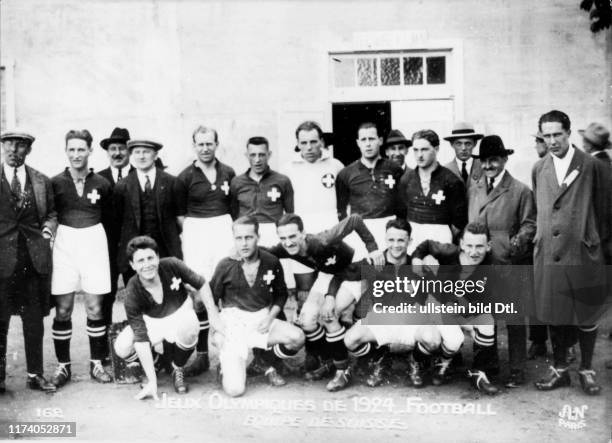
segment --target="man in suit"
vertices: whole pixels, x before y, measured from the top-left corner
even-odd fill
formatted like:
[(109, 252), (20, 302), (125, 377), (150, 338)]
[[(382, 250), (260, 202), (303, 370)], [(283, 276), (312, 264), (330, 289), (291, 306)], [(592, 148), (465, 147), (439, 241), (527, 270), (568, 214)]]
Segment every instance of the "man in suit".
[[(100, 146), (106, 151), (109, 161), (109, 167), (97, 173), (108, 180), (112, 188), (130, 172), (133, 168), (129, 165), (129, 152), (127, 146), (130, 136), (127, 129), (115, 127), (110, 136), (104, 139), (100, 142)], [(111, 292), (105, 295), (103, 302), (103, 313), (108, 328), (112, 323), (112, 311), (114, 302), (116, 298), (118, 274), (116, 259), (117, 257), (117, 230), (118, 226), (113, 226), (108, 235), (108, 241), (109, 257), (111, 273)]]
[(117, 184), (114, 189), (114, 198), (116, 218), (120, 224), (117, 261), (118, 271), (123, 274), (123, 279), (126, 284), (135, 273), (130, 267), (126, 251), (127, 244), (133, 238), (140, 235), (147, 235), (153, 238), (159, 246), (159, 257), (176, 257), (182, 260), (182, 253), (180, 235), (180, 230), (177, 218), (176, 178), (156, 167), (155, 164), (159, 150), (164, 146), (160, 143), (146, 140), (130, 140), (127, 144), (135, 169), (131, 174)]
[(476, 133), (472, 124), (465, 122), (458, 122), (455, 125), (450, 136), (445, 137), (444, 140), (448, 140), (455, 152), (455, 159), (443, 166), (449, 169), (462, 180), (467, 190), (482, 177), (482, 169), (479, 160), (472, 158), (472, 153), (477, 143), (484, 135)]
[(5, 391), (7, 337), (11, 315), (20, 315), (22, 319), (27, 370), (27, 386), (31, 389), (47, 391), (55, 391), (55, 386), (43, 377), (43, 338), (44, 332), (43, 319), (49, 312), (49, 277), (51, 270), (50, 240), (54, 235), (57, 224), (57, 215), (55, 211), (52, 187), (49, 178), (23, 163), (30, 152), (35, 137), (23, 132), (7, 131), (0, 136), (2, 146), (3, 162), (0, 169), (0, 248), (2, 255), (0, 262), (0, 395)]
[(589, 395), (599, 394), (600, 389), (591, 366), (597, 334), (597, 322), (606, 302), (607, 282), (606, 264), (610, 264), (612, 245), (611, 223), (612, 209), (611, 177), (608, 166), (570, 144), (571, 125), (569, 117), (561, 111), (554, 110), (540, 116), (539, 127), (551, 153), (536, 163), (532, 172), (533, 187), (537, 208), (537, 229), (534, 244), (534, 267), (536, 312), (538, 319), (551, 325), (551, 339), (553, 347), (554, 363), (548, 376), (537, 382), (536, 387), (541, 390), (550, 390), (571, 384), (568, 368), (567, 349), (574, 336), (578, 336), (581, 354), (579, 377), (583, 391)]
[[(493, 264), (507, 265), (516, 264), (530, 264), (530, 260), (524, 258), (529, 255), (536, 228), (535, 224), (536, 212), (532, 191), (524, 184), (512, 177), (505, 167), (509, 157), (514, 151), (505, 147), (501, 138), (495, 134), (481, 139), (479, 155), (472, 156), (480, 161), (485, 175), (468, 190), (468, 222), (480, 222), (486, 225), (491, 235), (492, 259)], [(516, 387), (523, 384), (525, 379), (524, 373), (526, 356), (526, 325), (508, 325), (508, 339), (510, 375), (506, 383), (506, 387)], [(513, 293), (522, 294), (532, 286), (530, 281), (524, 282), (508, 278), (506, 283), (514, 288)]]
[(406, 157), (409, 149), (412, 145), (412, 141), (405, 138), (401, 131), (392, 129), (389, 133), (382, 147), (384, 151), (386, 158), (396, 163), (404, 172), (408, 168), (405, 162)]

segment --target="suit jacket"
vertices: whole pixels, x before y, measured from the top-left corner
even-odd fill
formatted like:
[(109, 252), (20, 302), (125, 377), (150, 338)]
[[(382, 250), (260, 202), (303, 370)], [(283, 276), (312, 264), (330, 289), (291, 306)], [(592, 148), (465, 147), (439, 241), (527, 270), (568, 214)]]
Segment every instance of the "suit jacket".
[[(497, 264), (519, 264), (527, 251), (531, 251), (531, 247), (536, 229), (536, 210), (533, 195), (530, 189), (524, 184), (512, 177), (506, 170), (500, 182), (487, 196), (486, 187), (486, 178), (484, 174), (468, 191), (468, 222), (482, 222), (488, 227), (491, 237), (493, 261)], [(514, 240), (518, 241), (518, 247), (510, 247)]]
[(533, 187), (537, 208), (537, 228), (534, 243), (534, 268), (536, 307), (539, 320), (553, 324), (596, 324), (606, 297), (606, 263), (610, 264), (610, 252), (612, 248), (612, 207), (611, 176), (606, 164), (575, 148), (564, 182), (558, 184), (551, 152), (536, 163), (532, 172)]
[[(117, 260), (118, 271), (123, 273), (129, 269), (129, 264), (126, 253), (126, 247), (129, 241), (140, 234), (141, 213), (140, 204), (140, 186), (137, 173), (131, 173), (116, 185), (113, 191), (116, 217), (120, 224)], [(164, 246), (169, 255), (182, 259), (182, 252), (179, 228), (176, 220), (177, 210), (175, 194), (176, 188), (175, 177), (157, 168), (155, 183), (153, 189), (155, 195), (158, 220)]]
[[(110, 167), (104, 169), (97, 172), (100, 175), (107, 179), (113, 188), (117, 184), (114, 180), (111, 169)], [(128, 171), (128, 175), (135, 169), (133, 166), (130, 166)], [(128, 177), (126, 175), (124, 178)]]
[[(465, 183), (467, 191), (470, 187), (479, 181), (482, 176), (484, 175), (480, 161), (480, 160), (474, 158), (472, 165), (469, 178), (467, 183)], [(443, 166), (449, 169), (458, 177), (462, 179), (460, 170), (455, 159)]]
[[(48, 228), (54, 235), (57, 227), (57, 214), (55, 210), (53, 191), (50, 179), (36, 170), (26, 165), (26, 173), (32, 185), (39, 223), (36, 229), (22, 229), (21, 231), (26, 237), (29, 255), (35, 270), (40, 274), (51, 274), (51, 253), (49, 241), (42, 236), (42, 230)], [(17, 258), (18, 236), (19, 232), (6, 211), (0, 211), (0, 252), (1, 256), (0, 263), (0, 278), (8, 278), (13, 274)], [(0, 187), (0, 199), (7, 201), (12, 197), (9, 195), (4, 195)], [(0, 163), (0, 180), (5, 180), (4, 169)]]

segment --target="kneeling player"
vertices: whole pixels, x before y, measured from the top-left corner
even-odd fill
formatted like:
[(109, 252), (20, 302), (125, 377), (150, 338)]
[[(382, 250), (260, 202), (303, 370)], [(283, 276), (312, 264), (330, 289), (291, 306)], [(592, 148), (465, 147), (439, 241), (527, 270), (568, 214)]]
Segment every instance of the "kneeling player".
[(213, 302), (209, 287), (202, 276), (195, 273), (180, 260), (173, 257), (160, 259), (157, 243), (149, 236), (140, 236), (132, 239), (127, 246), (127, 253), (132, 269), (137, 273), (127, 283), (125, 307), (129, 325), (119, 334), (115, 342), (115, 350), (118, 356), (131, 363), (139, 359), (148, 381), (136, 398), (143, 399), (149, 396), (157, 398), (157, 381), (151, 348), (164, 343), (164, 353), (171, 353), (163, 357), (172, 363), (174, 389), (178, 394), (187, 393), (188, 387), (184, 380), (184, 366), (196, 345), (199, 329), (199, 322), (185, 284), (189, 285), (199, 291), (204, 304), (212, 306)]
[(277, 358), (289, 358), (296, 355), (298, 351), (304, 344), (304, 335), (300, 329), (276, 318), (283, 308), (287, 298), (287, 292), (282, 267), (278, 258), (266, 251), (258, 247), (259, 233), (259, 225), (255, 217), (245, 216), (237, 219), (232, 226), (237, 255), (222, 260), (217, 266), (211, 282), (211, 288), (216, 302), (222, 300), (222, 309), (219, 315), (216, 306), (206, 306), (213, 331), (213, 340), (220, 349), (219, 356), (223, 389), (229, 396), (238, 396), (244, 394), (246, 383), (246, 363), (249, 349), (258, 348), (267, 350), (261, 355), (267, 365), (265, 374), (272, 385), (279, 386), (286, 384), (274, 366)]
[[(357, 323), (345, 335), (344, 342), (350, 354), (368, 362), (370, 367), (370, 373), (365, 381), (369, 386), (374, 387), (379, 385), (385, 381), (385, 372), (390, 364), (389, 357), (389, 344), (398, 344), (405, 348), (413, 350), (409, 360), (409, 381), (415, 387), (423, 387), (423, 378), (421, 372), (421, 364), (423, 354), (439, 347), (440, 343), (439, 335), (434, 326), (428, 324), (428, 315), (418, 325), (416, 316), (411, 317), (411, 324), (401, 324), (396, 321), (392, 324), (381, 324), (389, 319), (388, 314), (376, 314), (371, 311), (372, 297), (365, 293), (356, 309), (357, 317), (366, 317), (368, 324)], [(406, 252), (410, 243), (411, 227), (405, 220), (397, 219), (387, 222), (385, 240), (388, 248), (384, 251), (385, 265), (383, 272), (376, 278), (383, 281), (394, 280), (396, 276), (405, 275), (408, 271), (412, 277), (410, 266), (411, 258)], [(395, 305), (406, 300), (406, 294), (388, 294), (377, 300), (384, 305)], [(382, 316), (386, 318), (374, 319)]]
[[(458, 351), (463, 341), (465, 331), (469, 332), (474, 339), (474, 355), (472, 369), (467, 372), (477, 390), (493, 395), (498, 392), (498, 388), (490, 382), (485, 372), (486, 369), (497, 353), (494, 347), (494, 318), (488, 314), (462, 316), (456, 313), (455, 317), (457, 324), (437, 325), (441, 338), (442, 357), (438, 360), (436, 373), (433, 377), (441, 382), (445, 380), (447, 370), (454, 354)], [(413, 254), (412, 265), (419, 266), (424, 264), (423, 259), (429, 255), (435, 258), (448, 272), (445, 277), (455, 280), (471, 278), (471, 280), (490, 279), (495, 276), (487, 274), (483, 265), (491, 265), (490, 250), (491, 252), (489, 231), (484, 224), (474, 222), (468, 224), (461, 234), (459, 247), (448, 243), (444, 244), (429, 240), (422, 243), (416, 248)]]

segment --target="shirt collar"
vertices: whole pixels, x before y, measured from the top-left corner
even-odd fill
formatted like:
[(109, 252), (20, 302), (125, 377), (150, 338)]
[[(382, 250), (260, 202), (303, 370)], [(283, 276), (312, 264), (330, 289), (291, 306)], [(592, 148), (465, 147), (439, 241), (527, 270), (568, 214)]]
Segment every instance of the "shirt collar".
[(145, 176), (149, 176), (152, 186), (155, 181), (156, 175), (156, 167), (153, 167), (147, 172), (146, 173), (138, 169), (136, 169), (137, 175), (141, 183), (145, 183), (147, 181), (146, 180)]
[[(205, 166), (199, 159), (195, 159), (193, 164), (195, 168), (200, 169), (198, 170), (204, 171), (205, 167)], [(214, 161), (213, 159), (215, 169), (217, 169), (219, 163), (215, 156)]]
[[(14, 172), (15, 172), (15, 168), (7, 165), (5, 162), (3, 165), (4, 172), (6, 177), (12, 179)], [(20, 180), (21, 180), (22, 176), (26, 173), (25, 168), (25, 164), (22, 164), (22, 165), (16, 168), (17, 170), (17, 174)], [(9, 182), (10, 184), (10, 179)]]
[(570, 145), (566, 154), (564, 158), (560, 158), (556, 156), (551, 151), (551, 155), (552, 157), (554, 162), (558, 164), (569, 164), (571, 161), (575, 152), (575, 150), (574, 146), (570, 144)]
[[(501, 173), (496, 176), (493, 180), (493, 185), (492, 183), (493, 188), (497, 187), (499, 185), (503, 178), (506, 173), (505, 167)], [(489, 179), (487, 176), (487, 180)]]
[[(378, 166), (380, 162), (384, 160), (379, 154), (374, 164), (373, 169), (374, 169)], [(369, 170), (370, 168), (363, 163), (363, 157), (360, 157), (359, 161), (359, 165), (364, 168)]]
[[(473, 164), (473, 159), (471, 156), (469, 159), (465, 161), (467, 171), (470, 172)], [(458, 166), (459, 171), (461, 171), (463, 162), (456, 157), (455, 159)]]

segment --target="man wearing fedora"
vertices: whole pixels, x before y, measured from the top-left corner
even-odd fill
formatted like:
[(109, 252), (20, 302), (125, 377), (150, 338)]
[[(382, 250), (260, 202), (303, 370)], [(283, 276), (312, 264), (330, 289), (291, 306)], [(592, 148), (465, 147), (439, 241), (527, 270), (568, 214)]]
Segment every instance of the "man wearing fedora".
[(465, 122), (459, 122), (455, 124), (450, 136), (443, 138), (450, 143), (455, 153), (455, 159), (443, 166), (449, 169), (462, 180), (467, 190), (482, 177), (482, 169), (479, 160), (472, 157), (472, 152), (476, 146), (477, 142), (483, 137), (484, 134), (476, 133), (472, 124)]
[[(124, 128), (115, 127), (109, 137), (104, 139), (100, 142), (100, 146), (106, 151), (109, 161), (109, 167), (97, 172), (98, 174), (107, 179), (113, 188), (121, 180), (133, 169), (129, 164), (129, 152), (127, 147), (127, 143), (130, 138), (129, 131)], [(105, 295), (103, 302), (103, 313), (108, 328), (112, 323), (112, 311), (114, 302), (116, 298), (118, 273), (116, 260), (117, 256), (118, 226), (113, 226), (108, 233), (108, 241), (109, 257), (111, 273), (111, 292)]]
[[(497, 134), (483, 137), (480, 143), (479, 155), (472, 155), (476, 159), (480, 159), (484, 175), (468, 191), (468, 222), (482, 222), (489, 229), (491, 245), (492, 263), (500, 265), (531, 265), (531, 246), (536, 228), (535, 222), (536, 214), (535, 204), (532, 192), (527, 186), (513, 177), (505, 168), (508, 158), (514, 151), (505, 147), (502, 139)], [(524, 384), (525, 376), (526, 344), (526, 325), (508, 325), (508, 341), (510, 374), (505, 386), (514, 387)], [(505, 284), (513, 286), (513, 294), (524, 294), (531, 286), (531, 281), (523, 282), (519, 279), (508, 278)]]
[(160, 257), (175, 257), (182, 259), (182, 254), (176, 192), (176, 178), (156, 166), (158, 151), (164, 146), (154, 141), (140, 139), (127, 141), (127, 144), (135, 170), (117, 184), (114, 189), (115, 216), (120, 225), (118, 247), (117, 263), (118, 271), (123, 274), (123, 279), (126, 284), (135, 273), (130, 266), (126, 251), (127, 244), (133, 238), (140, 235), (147, 235), (153, 238), (158, 244)]
[(611, 159), (606, 150), (611, 149), (612, 147), (612, 142), (610, 142), (610, 132), (606, 127), (599, 123), (594, 122), (589, 124), (586, 129), (578, 131), (583, 139), (583, 147), (585, 151), (606, 164), (612, 167)]
[(412, 141), (405, 138), (402, 132), (398, 130), (392, 129), (389, 133), (383, 145), (384, 152), (386, 157), (401, 167), (404, 172), (407, 168), (405, 161), (409, 149), (412, 145)]
[(0, 395), (5, 391), (7, 337), (11, 315), (20, 315), (22, 320), (27, 370), (27, 386), (31, 389), (47, 391), (55, 391), (55, 386), (43, 377), (43, 340), (44, 330), (43, 319), (49, 312), (49, 277), (51, 270), (50, 240), (54, 235), (57, 225), (57, 215), (55, 211), (52, 186), (49, 178), (25, 164), (26, 157), (30, 152), (35, 138), (28, 133), (16, 131), (7, 131), (0, 135), (3, 159), (0, 169), (0, 249), (2, 256), (0, 263)]
[(550, 325), (554, 362), (548, 375), (535, 384), (539, 390), (550, 390), (571, 384), (567, 354), (568, 347), (577, 334), (581, 353), (579, 378), (583, 391), (589, 395), (598, 394), (601, 390), (596, 381), (592, 361), (597, 335), (597, 323), (605, 306), (607, 294), (607, 281), (606, 265), (611, 264), (612, 248), (612, 209), (611, 176), (608, 166), (570, 144), (569, 139), (571, 133), (569, 116), (560, 111), (554, 110), (540, 116), (539, 127), (551, 153), (535, 164), (532, 173), (533, 188), (537, 207), (537, 227), (534, 245), (534, 269), (536, 314), (539, 320)]

